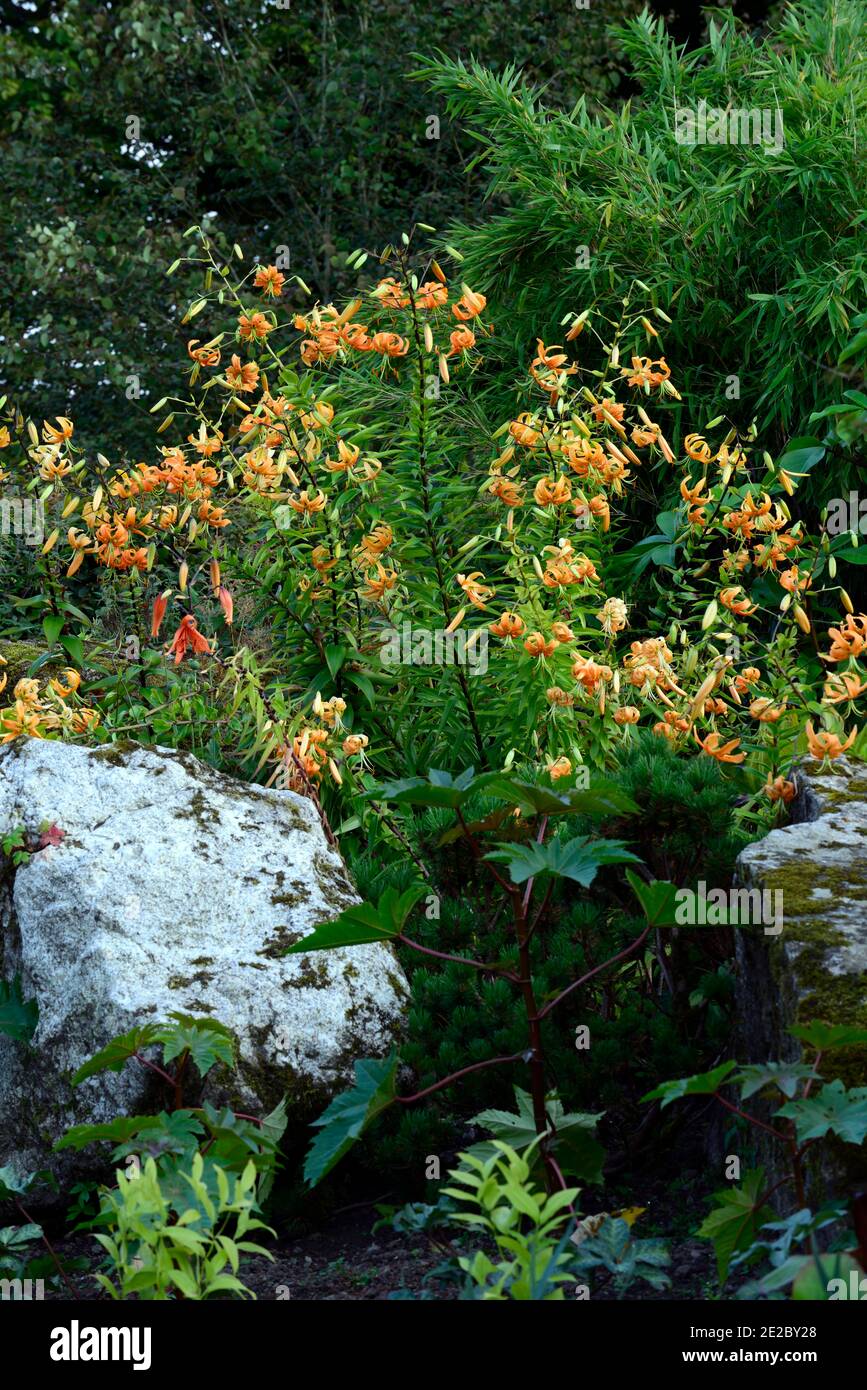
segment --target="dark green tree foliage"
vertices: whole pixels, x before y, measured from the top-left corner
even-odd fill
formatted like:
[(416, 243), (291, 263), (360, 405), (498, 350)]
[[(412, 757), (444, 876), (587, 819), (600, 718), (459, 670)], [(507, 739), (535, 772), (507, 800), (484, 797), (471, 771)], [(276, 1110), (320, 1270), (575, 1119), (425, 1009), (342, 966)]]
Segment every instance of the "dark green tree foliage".
[[(867, 86), (864, 81), (867, 10), (859, 0), (813, 0), (785, 8), (777, 26), (759, 38), (729, 15), (711, 21), (706, 45), (679, 52), (662, 23), (645, 13), (611, 35), (630, 60), (638, 90), (633, 100), (600, 116), (583, 101), (564, 113), (510, 67), (498, 76), (474, 62), (434, 61), (421, 64), (421, 75), (476, 141), (491, 198), (510, 204), (482, 222), (455, 221), (448, 236), (464, 255), (465, 278), (510, 312), (497, 315), (505, 362), (513, 363), (537, 334), (559, 342), (562, 316), (594, 304), (616, 319), (623, 294), (635, 277), (645, 282), (655, 302), (675, 319), (665, 338), (666, 352), (689, 404), (688, 429), (705, 423), (695, 408), (745, 424), (756, 414), (771, 450), (806, 423), (810, 411), (833, 400), (840, 384), (830, 372), (847, 337), (849, 324), (867, 300), (867, 240), (864, 226), (867, 171), (862, 155), (867, 137)], [(711, 109), (763, 110), (782, 114), (783, 144), (778, 153), (755, 143), (678, 143), (676, 111), (697, 112), (701, 101)]]
[(456, 0), (430, 5), (414, 0), (175, 0), (167, 5), (158, 0), (51, 0), (27, 6), (7, 2), (0, 9), (0, 142), (4, 195), (0, 218), (0, 384), (36, 415), (72, 414), (81, 438), (108, 453), (152, 449), (151, 403), (176, 389), (188, 332), (178, 326), (193, 287), (183, 274), (166, 281), (165, 267), (193, 247), (181, 233), (204, 220), (227, 250), (237, 240), (249, 257), (274, 262), (279, 252), (325, 301), (349, 286), (345, 256), (360, 243), (377, 249), (417, 219), (440, 226), (455, 216), (472, 217), (482, 206), (481, 182), (465, 168), (472, 145), (447, 118), (443, 103), (405, 77), (414, 52), (472, 53), (497, 68), (514, 59), (559, 102), (606, 97), (619, 79), (606, 36), (606, 23), (638, 10), (638, 0), (620, 0), (579, 13), (570, 0), (502, 0), (487, 6)]
[[(569, 1109), (614, 1110), (612, 1125), (628, 1140), (640, 1087), (681, 1067), (688, 1071), (710, 1061), (727, 1035), (733, 982), (726, 965), (732, 946), (729, 929), (702, 928), (665, 935), (667, 979), (661, 978), (654, 945), (616, 971), (605, 971), (549, 1016), (543, 1028), (550, 1083)], [(648, 734), (624, 756), (617, 780), (641, 805), (641, 815), (605, 827), (607, 835), (626, 834), (655, 877), (666, 877), (681, 886), (729, 886), (735, 856), (749, 837), (734, 828), (731, 812), (735, 789), (712, 760), (679, 758), (663, 739)], [(466, 1065), (522, 1050), (526, 1030), (509, 984), (460, 965), (401, 951), (401, 961), (411, 980), (412, 999), (401, 1059), (413, 1068), (419, 1089)], [(408, 929), (412, 939), (439, 951), (518, 963), (507, 917), (493, 917), (474, 866), (451, 848), (437, 850), (436, 841), (451, 817), (433, 810), (416, 818), (413, 840), (439, 891), (438, 915), (426, 920), (423, 904)], [(642, 928), (630, 894), (618, 886), (618, 872), (602, 872), (590, 895), (557, 888), (553, 925), (535, 947), (537, 995), (541, 1003), (632, 941)], [(381, 1132), (366, 1141), (365, 1150), (377, 1165), (401, 1168), (461, 1143), (461, 1125), (485, 1106), (513, 1109), (511, 1070), (493, 1068), (462, 1078), (458, 1086), (383, 1122)], [(411, 863), (389, 866), (380, 850), (367, 851), (349, 859), (361, 895), (375, 899), (389, 883), (402, 890), (418, 876)], [(590, 1026), (591, 1047), (576, 1048), (576, 1027)], [(562, 834), (582, 833), (590, 827), (575, 818)], [(482, 803), (467, 810), (468, 819), (481, 818), (490, 807)]]

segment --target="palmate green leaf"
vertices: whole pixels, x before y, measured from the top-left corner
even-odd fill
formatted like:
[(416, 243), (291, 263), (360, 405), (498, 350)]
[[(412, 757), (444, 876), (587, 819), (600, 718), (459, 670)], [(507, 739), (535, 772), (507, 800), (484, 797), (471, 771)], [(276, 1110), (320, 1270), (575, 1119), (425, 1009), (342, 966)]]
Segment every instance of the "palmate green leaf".
[(78, 1069), (71, 1079), (73, 1085), (79, 1085), (89, 1077), (105, 1071), (119, 1072), (131, 1057), (143, 1049), (153, 1044), (157, 1037), (157, 1025), (150, 1024), (132, 1029), (127, 1033), (113, 1039)]
[(486, 777), (490, 778), (493, 774), (481, 774), (480, 779), (475, 779), (475, 769), (471, 767), (466, 769), (455, 778), (450, 773), (434, 769), (429, 772), (428, 778), (412, 777), (383, 784), (365, 794), (369, 797), (402, 805), (458, 809)]
[(154, 1122), (155, 1116), (120, 1116), (111, 1121), (97, 1124), (84, 1124), (73, 1126), (53, 1145), (55, 1152), (70, 1149), (77, 1151), (93, 1143), (107, 1141), (117, 1144), (125, 1141), (136, 1134), (146, 1124)]
[(8, 1165), (0, 1167), (0, 1201), (13, 1201), (18, 1197), (27, 1193), (42, 1182), (47, 1182), (49, 1186), (56, 1188), (56, 1181), (48, 1171), (44, 1170), (22, 1173)]
[(867, 1087), (847, 1089), (839, 1079), (822, 1087), (820, 1091), (806, 1099), (791, 1100), (779, 1109), (778, 1114), (795, 1122), (799, 1143), (821, 1138), (829, 1134), (835, 1134), (845, 1142), (860, 1145), (867, 1134)]
[(853, 1025), (833, 1025), (820, 1020), (815, 1020), (807, 1024), (793, 1026), (788, 1030), (792, 1036), (822, 1052), (842, 1047), (867, 1045), (867, 1030)]
[[(561, 1102), (553, 1095), (546, 1099), (546, 1112), (554, 1133), (550, 1146), (563, 1173), (593, 1184), (601, 1183), (605, 1150), (594, 1135), (603, 1113), (565, 1113)], [(508, 1143), (519, 1154), (538, 1139), (534, 1121), (532, 1096), (517, 1085), (514, 1089), (518, 1113), (493, 1109), (484, 1111), (472, 1118), (471, 1123), (490, 1131), (494, 1138)], [(470, 1153), (485, 1161), (497, 1152), (493, 1145), (484, 1141), (470, 1148)]]
[(654, 928), (673, 927), (679, 925), (675, 915), (678, 907), (676, 886), (668, 881), (656, 880), (648, 883), (632, 870), (626, 869), (626, 876), (640, 904), (650, 926)]
[(425, 885), (417, 884), (400, 893), (394, 888), (387, 888), (376, 905), (364, 903), (347, 908), (333, 921), (318, 925), (310, 935), (288, 948), (282, 954), (299, 954), (312, 951), (393, 939), (401, 933), (407, 919), (415, 906), (429, 891)]
[(677, 1099), (692, 1095), (712, 1095), (725, 1083), (737, 1066), (732, 1060), (721, 1063), (717, 1068), (705, 1073), (663, 1082), (641, 1098), (643, 1103), (658, 1099), (662, 1101), (662, 1109)]
[(234, 1064), (234, 1036), (228, 1028), (215, 1020), (208, 1018), (198, 1018), (177, 1012), (170, 1014), (171, 1023), (155, 1026), (154, 1040), (164, 1043), (163, 1059), (166, 1065), (187, 1050), (202, 1077), (219, 1061), (231, 1068)]
[(321, 1130), (312, 1143), (305, 1160), (304, 1178), (311, 1187), (317, 1185), (331, 1170), (352, 1146), (375, 1117), (394, 1102), (398, 1060), (396, 1052), (383, 1059), (361, 1059), (354, 1062), (355, 1083), (352, 1088), (336, 1096), (323, 1114), (312, 1125)]
[(721, 1285), (725, 1282), (732, 1257), (736, 1251), (744, 1250), (754, 1242), (761, 1227), (773, 1218), (774, 1213), (767, 1205), (760, 1206), (759, 1201), (765, 1185), (765, 1176), (762, 1168), (747, 1172), (741, 1185), (724, 1189), (714, 1194), (713, 1200), (718, 1206), (706, 1217), (697, 1234), (711, 1240), (716, 1254), (719, 1281)]
[(816, 1076), (813, 1068), (803, 1063), (793, 1062), (769, 1062), (764, 1064), (748, 1065), (742, 1066), (732, 1081), (741, 1085), (741, 1098), (745, 1100), (768, 1086), (774, 1086), (790, 1099), (796, 1095), (800, 1083)]
[(115, 1162), (120, 1162), (130, 1153), (152, 1152), (186, 1154), (195, 1152), (205, 1129), (197, 1115), (187, 1109), (170, 1112), (163, 1111), (156, 1115), (130, 1116), (119, 1116), (108, 1122), (73, 1126), (54, 1144), (55, 1152), (70, 1149), (78, 1151), (96, 1142), (110, 1142), (114, 1145), (113, 1156)]
[(10, 981), (0, 981), (0, 1033), (17, 1041), (30, 1042), (35, 1032), (38, 1022), (38, 1004), (36, 999), (24, 1000), (20, 976), (16, 976)]
[(512, 882), (520, 885), (532, 877), (552, 876), (567, 878), (587, 888), (591, 885), (600, 867), (610, 864), (641, 861), (635, 854), (624, 848), (624, 842), (617, 840), (592, 840), (587, 837), (577, 837), (565, 842), (555, 840), (543, 845), (536, 844), (502, 847), (487, 854), (486, 859), (507, 865)]

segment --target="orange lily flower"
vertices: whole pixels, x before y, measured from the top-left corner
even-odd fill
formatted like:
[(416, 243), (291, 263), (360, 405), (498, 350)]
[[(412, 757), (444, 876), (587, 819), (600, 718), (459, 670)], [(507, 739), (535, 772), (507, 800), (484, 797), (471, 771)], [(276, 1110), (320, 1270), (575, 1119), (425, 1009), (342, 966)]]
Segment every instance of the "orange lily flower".
[(513, 612), (504, 612), (497, 621), (489, 624), (489, 630), (493, 635), (505, 638), (510, 641), (515, 637), (521, 636), (525, 629), (525, 624), (519, 615)]
[(844, 623), (839, 627), (831, 627), (828, 632), (832, 640), (829, 654), (824, 659), (836, 662), (847, 660), (851, 657), (859, 657), (867, 645), (867, 616), (848, 614)]
[(743, 752), (735, 754), (733, 750), (739, 746), (741, 740), (734, 738), (723, 744), (721, 742), (722, 735), (715, 731), (707, 735), (704, 739), (700, 739), (697, 732), (693, 728), (693, 735), (701, 750), (719, 762), (736, 764), (742, 763), (747, 755)]
[(258, 266), (254, 282), (254, 287), (261, 290), (266, 297), (280, 298), (285, 280), (285, 276), (274, 266)]
[(857, 726), (852, 729), (845, 741), (841, 741), (838, 735), (824, 730), (816, 732), (811, 721), (807, 721), (805, 728), (809, 750), (812, 756), (818, 759), (835, 759), (840, 756), (852, 746), (858, 733)]
[(537, 630), (528, 635), (523, 644), (525, 649), (530, 656), (545, 659), (550, 657), (560, 644), (556, 638), (546, 639), (542, 633)]
[(484, 583), (484, 577), (481, 571), (475, 571), (468, 575), (458, 574), (457, 581), (460, 586), (472, 604), (479, 609), (486, 609), (485, 599), (493, 597), (495, 591), (489, 586)]
[(786, 805), (796, 797), (796, 788), (794, 782), (779, 776), (773, 779), (769, 778), (763, 789), (765, 794), (771, 802), (782, 800)]
[(167, 655), (174, 654), (176, 666), (180, 663), (189, 651), (195, 654), (212, 654), (212, 649), (209, 642), (198, 630), (195, 617), (187, 614), (182, 620), (169, 646)]
[(750, 603), (749, 599), (745, 596), (738, 599), (738, 595), (743, 593), (741, 586), (733, 586), (723, 589), (720, 593), (719, 598), (722, 605), (739, 616), (749, 616), (757, 611), (757, 606)]

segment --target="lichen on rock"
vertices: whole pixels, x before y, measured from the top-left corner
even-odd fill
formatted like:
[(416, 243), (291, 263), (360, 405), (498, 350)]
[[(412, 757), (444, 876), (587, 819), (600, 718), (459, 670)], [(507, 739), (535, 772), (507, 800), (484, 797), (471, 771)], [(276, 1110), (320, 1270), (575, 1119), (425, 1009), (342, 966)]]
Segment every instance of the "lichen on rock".
[[(795, 1060), (802, 1054), (799, 1041), (791, 1036), (790, 1027), (820, 1019), (832, 1024), (867, 1025), (867, 768), (843, 757), (828, 768), (814, 762), (803, 765), (798, 776), (799, 791), (790, 825), (775, 830), (747, 847), (738, 858), (737, 879), (742, 886), (782, 893), (783, 929), (778, 936), (769, 935), (761, 925), (736, 930), (737, 990), (737, 1054), (740, 1061)], [(840, 1144), (813, 1178), (826, 1195), (849, 1181), (867, 1179), (867, 1160), (862, 1150)], [(822, 1076), (828, 1081), (839, 1077), (847, 1086), (867, 1086), (867, 1047), (829, 1051), (822, 1061)], [(763, 1148), (762, 1158), (773, 1165), (773, 1154)]]
[(358, 899), (339, 856), (327, 843), (313, 803), (291, 792), (240, 783), (184, 754), (119, 743), (92, 749), (51, 741), (21, 740), (0, 749), (0, 835), (20, 825), (32, 833), (47, 819), (65, 831), (62, 843), (42, 850), (0, 882), (0, 976), (20, 974), (24, 996), (38, 999), (39, 1022), (32, 1049), (0, 1036), (0, 1161), (31, 1170), (51, 1164), (64, 1179), (92, 1172), (97, 1159), (89, 1149), (71, 1159), (50, 1155), (50, 1146), (70, 1124), (101, 1121), (163, 1104), (146, 1069), (132, 1065), (71, 1088), (68, 1077), (112, 1037), (174, 1012), (208, 1015), (232, 1028), (237, 1040), (237, 1067), (209, 1080), (211, 1099), (262, 1113), (288, 1091), (295, 1123), (307, 1123), (310, 1108), (351, 1082), (354, 1058), (386, 1053), (401, 1028), (406, 996), (405, 981), (391, 947), (378, 943), (307, 955), (284, 956), (284, 949)]

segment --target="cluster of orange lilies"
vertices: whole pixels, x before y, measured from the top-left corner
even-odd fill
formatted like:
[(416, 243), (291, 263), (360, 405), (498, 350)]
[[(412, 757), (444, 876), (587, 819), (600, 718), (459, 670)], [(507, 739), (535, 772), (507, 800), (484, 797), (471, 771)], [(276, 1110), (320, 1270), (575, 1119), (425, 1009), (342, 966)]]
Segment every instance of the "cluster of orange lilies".
[[(541, 682), (548, 713), (542, 762), (553, 779), (567, 778), (596, 742), (605, 749), (646, 719), (656, 736), (725, 764), (743, 764), (752, 751), (768, 774), (765, 792), (771, 802), (791, 800), (795, 785), (781, 770), (803, 746), (816, 758), (837, 758), (853, 747), (859, 729), (842, 727), (867, 689), (867, 615), (856, 615), (841, 590), (845, 617), (829, 630), (822, 726), (802, 721), (803, 689), (775, 656), (756, 665), (762, 642), (748, 643), (767, 611), (750, 594), (755, 578), (780, 586), (779, 612), (773, 623), (813, 637), (818, 548), (788, 510), (798, 479), (767, 461), (763, 478), (748, 441), (731, 430), (717, 446), (700, 433), (687, 433), (678, 451), (665, 433), (663, 404), (681, 398), (665, 358), (632, 353), (623, 365), (616, 345), (605, 344), (606, 370), (589, 389), (576, 344), (589, 325), (602, 344), (589, 310), (571, 317), (560, 344), (538, 338), (529, 364), (523, 405), (493, 433), (492, 457), (478, 477), (489, 572), (459, 565), (461, 537), (446, 549), (456, 562), (444, 577), (449, 632), (469, 621), (495, 639), (504, 677), (513, 666)], [(158, 555), (175, 563), (195, 545), (212, 563), (212, 594), (232, 624), (232, 596), (220, 579), (216, 553), (239, 506), (290, 512), (297, 598), (303, 605), (350, 594), (359, 611), (392, 618), (414, 576), (401, 568), (400, 509), (378, 505), (393, 486), (380, 460), (342, 434), (325, 377), (366, 357), (376, 373), (416, 382), (418, 360), (435, 362), (445, 383), (454, 362), (472, 364), (492, 326), (482, 321), (488, 301), (468, 284), (453, 289), (435, 260), (422, 275), (388, 275), (341, 309), (329, 303), (292, 316), (304, 381), (296, 399), (269, 390), (267, 362), (279, 363), (270, 340), (278, 327), (285, 277), (276, 266), (259, 265), (251, 279), (259, 307), (240, 297), (232, 350), (224, 363), (224, 335), (188, 343), (191, 385), (210, 372), (201, 401), (188, 403), (198, 428), (161, 450), (157, 462), (116, 470), (100, 457), (100, 484), (85, 497), (83, 460), (73, 444), (74, 425), (65, 417), (30, 432), (29, 456), (41, 479), (62, 498), (71, 580), (88, 557), (104, 569), (149, 574)], [(687, 560), (696, 550), (696, 579), (717, 565), (710, 621), (677, 608), (668, 632), (625, 641), (631, 609), (622, 596), (606, 592), (605, 559), (626, 523), (626, 493), (646, 470), (679, 470), (678, 538)], [(270, 755), (290, 780), (316, 780), (327, 770), (338, 783), (347, 759), (367, 760), (368, 736), (343, 727), (341, 701), (317, 698), (310, 720)], [(94, 712), (65, 705), (58, 690), (44, 698), (20, 681), (3, 723), (3, 740), (41, 731), (85, 732)], [(214, 653), (193, 612), (185, 612), (165, 651), (176, 663)], [(725, 637), (735, 634), (749, 646), (749, 660), (721, 655), (712, 644), (720, 609)], [(173, 590), (164, 591), (154, 603), (151, 632), (157, 639)], [(188, 563), (181, 561), (177, 595), (187, 599)], [(583, 548), (561, 532), (570, 526), (585, 533)], [(58, 526), (44, 545), (47, 554), (61, 538)], [(345, 491), (364, 500), (341, 509)], [(490, 556), (499, 544), (502, 558), (494, 574)], [(648, 341), (659, 332), (641, 316)], [(219, 402), (218, 419), (205, 413), (211, 401)]]

